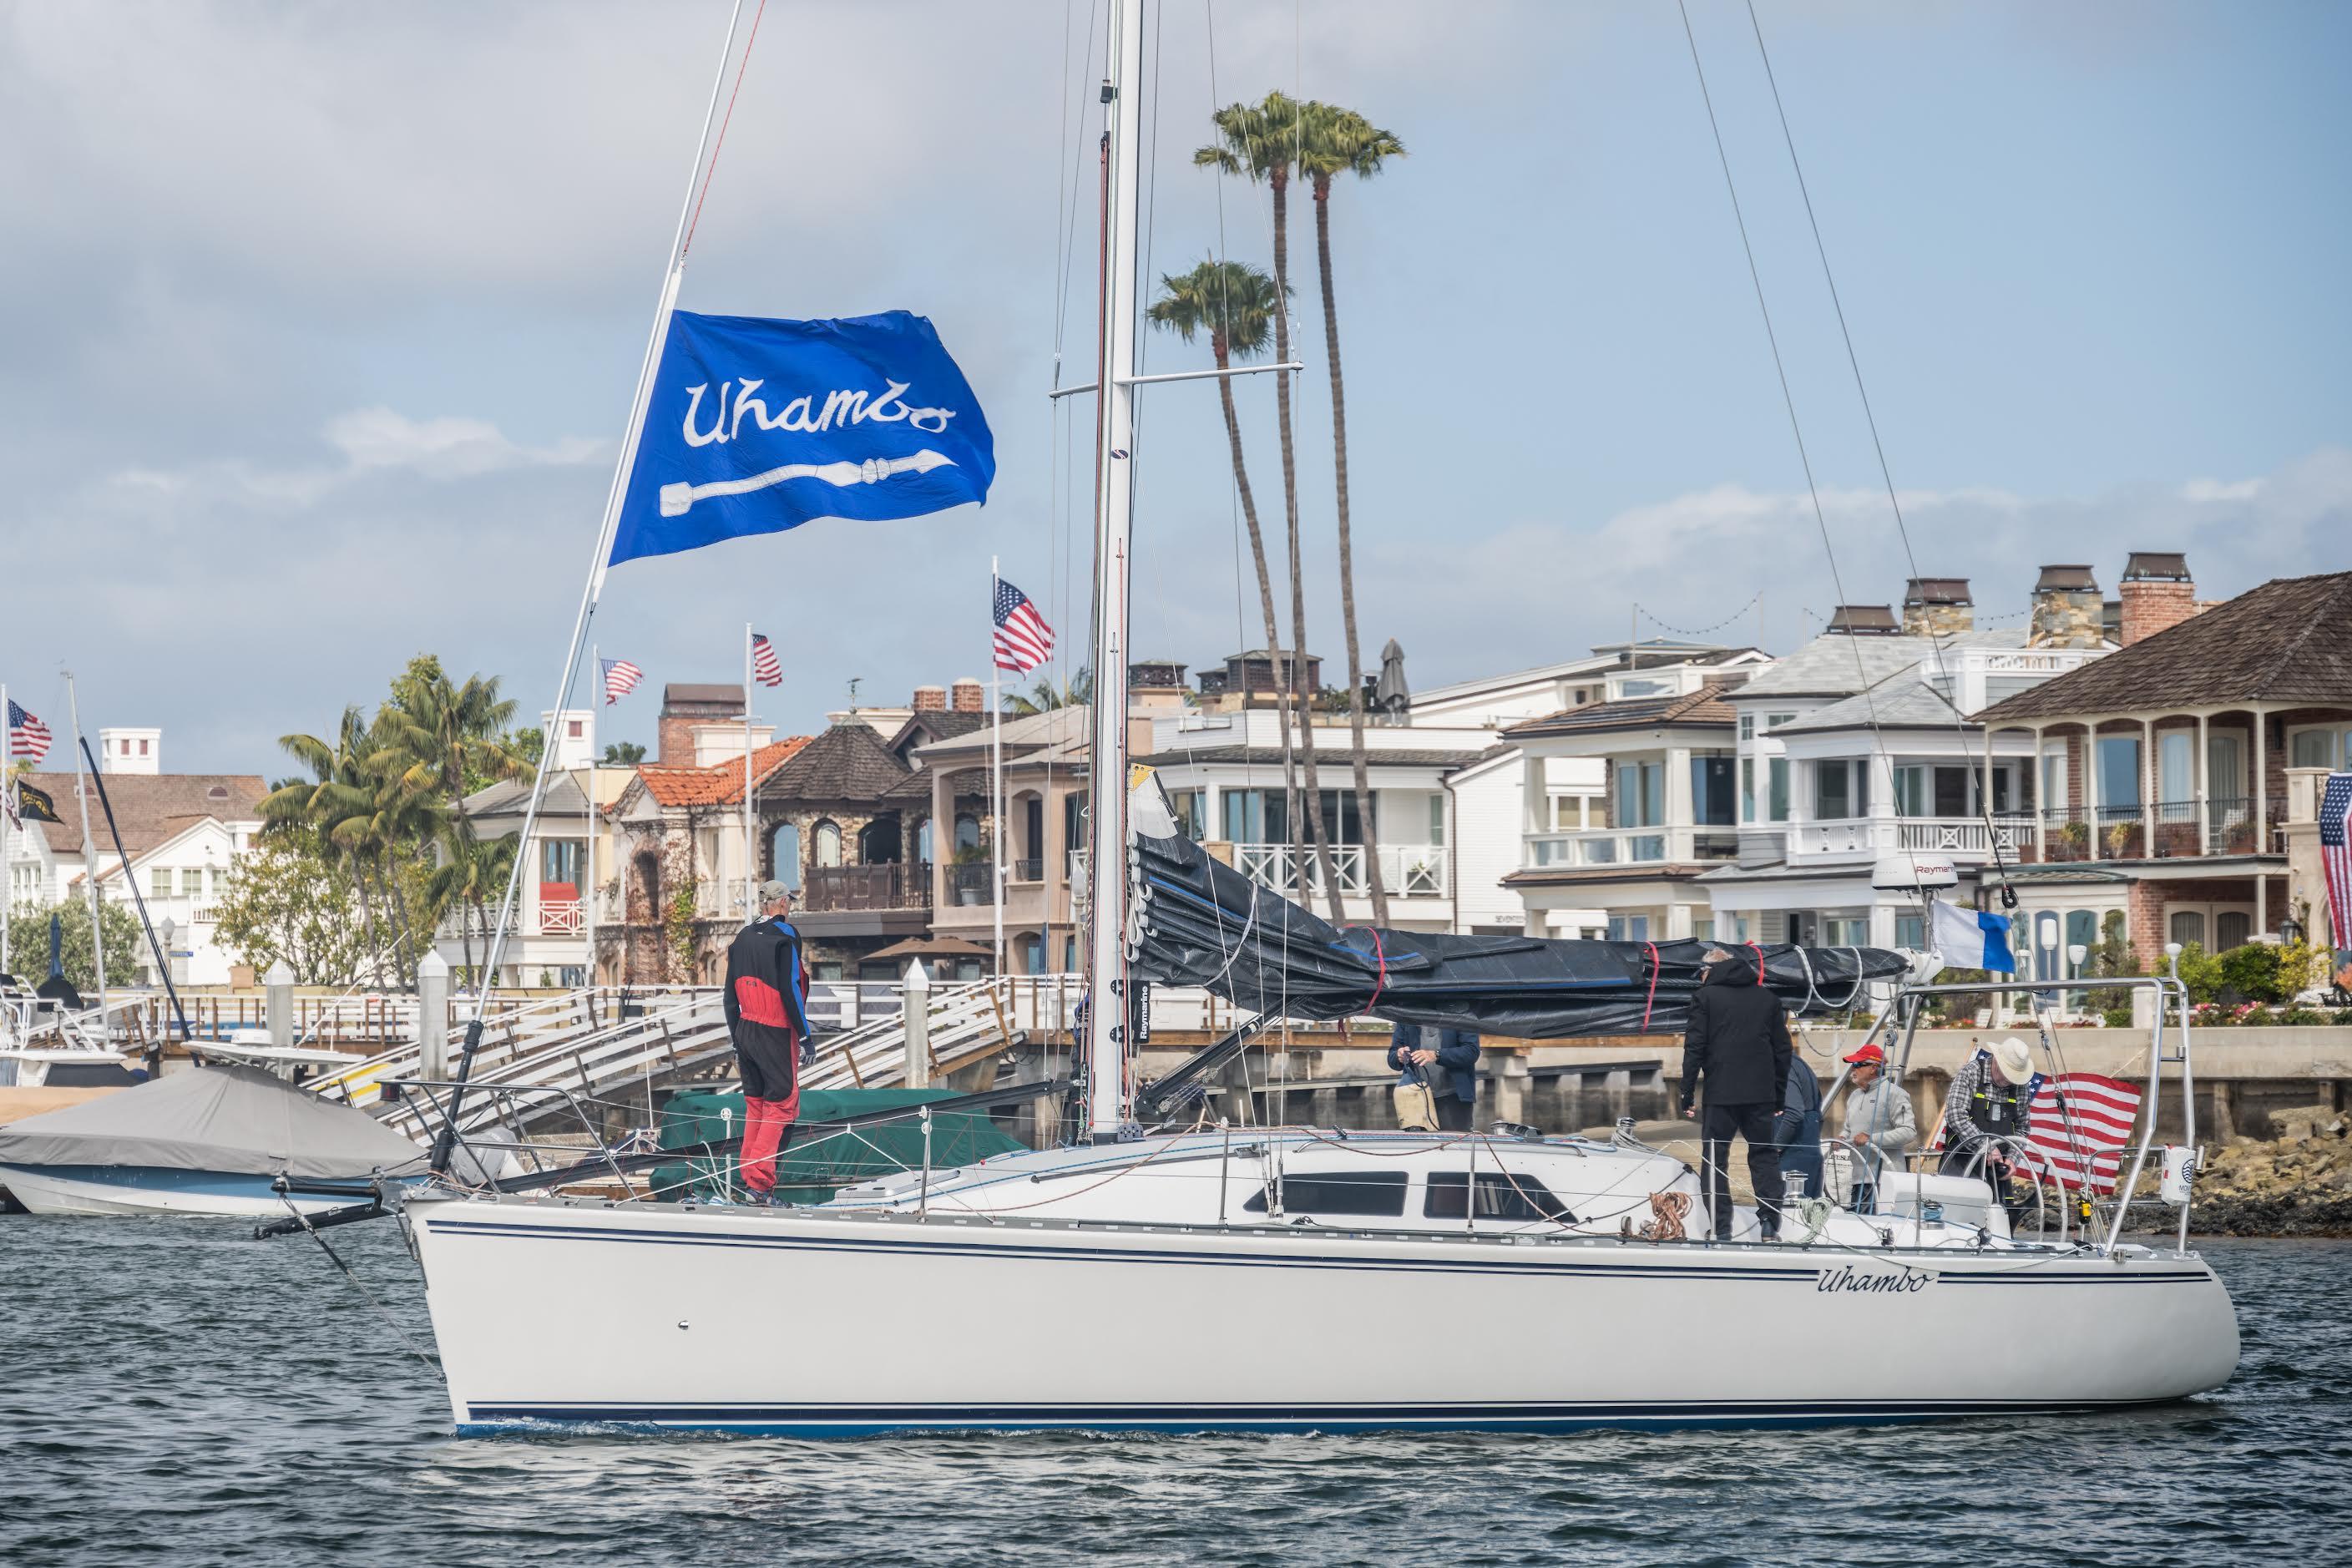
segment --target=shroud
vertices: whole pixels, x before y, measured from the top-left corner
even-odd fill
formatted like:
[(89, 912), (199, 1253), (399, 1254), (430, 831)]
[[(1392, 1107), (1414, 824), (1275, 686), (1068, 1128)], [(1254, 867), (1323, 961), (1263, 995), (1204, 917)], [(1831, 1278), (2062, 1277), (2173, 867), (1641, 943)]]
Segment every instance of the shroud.
[[(1133, 974), (1146, 983), (1203, 987), (1246, 1011), (1311, 1021), (1368, 1015), (1393, 1021), (1526, 1038), (1683, 1031), (1709, 942), (1570, 941), (1501, 936), (1466, 936), (1331, 925), (1223, 864), (1181, 834), (1165, 837), (1136, 835), (1137, 929), (1131, 935)], [(1910, 971), (1906, 956), (1887, 949), (1722, 942), (1742, 961), (1759, 963), (1762, 981), (1792, 1013), (1819, 1014), (1867, 1005), (1865, 982), (1899, 980)]]

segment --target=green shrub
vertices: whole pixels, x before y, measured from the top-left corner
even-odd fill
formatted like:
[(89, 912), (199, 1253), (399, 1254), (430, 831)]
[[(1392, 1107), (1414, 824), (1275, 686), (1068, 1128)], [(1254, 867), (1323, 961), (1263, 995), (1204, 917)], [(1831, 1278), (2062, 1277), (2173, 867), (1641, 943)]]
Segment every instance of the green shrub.
[(2265, 1003), (2284, 1002), (2292, 992), (2282, 989), (2282, 954), (2276, 943), (2248, 943), (2221, 953), (2217, 963), (2223, 984), (2246, 1000)]
[(2120, 1006), (2108, 1006), (2102, 1011), (2102, 1021), (2105, 1027), (2121, 1029), (2131, 1027), (2133, 1022), (2132, 1008), (2127, 1004)]

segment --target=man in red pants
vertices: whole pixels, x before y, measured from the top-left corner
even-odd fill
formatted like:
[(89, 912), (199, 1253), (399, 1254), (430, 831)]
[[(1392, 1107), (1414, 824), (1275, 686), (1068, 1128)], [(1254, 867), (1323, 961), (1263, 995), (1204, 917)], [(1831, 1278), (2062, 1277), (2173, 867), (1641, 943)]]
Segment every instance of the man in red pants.
[(771, 881), (761, 885), (761, 918), (740, 932), (730, 947), (723, 1004), (747, 1101), (740, 1164), (742, 1182), (754, 1204), (773, 1203), (775, 1158), (798, 1112), (798, 1073), (804, 1051), (813, 1056), (813, 1041), (805, 1013), (806, 981), (800, 935), (790, 922), (790, 893), (782, 882)]

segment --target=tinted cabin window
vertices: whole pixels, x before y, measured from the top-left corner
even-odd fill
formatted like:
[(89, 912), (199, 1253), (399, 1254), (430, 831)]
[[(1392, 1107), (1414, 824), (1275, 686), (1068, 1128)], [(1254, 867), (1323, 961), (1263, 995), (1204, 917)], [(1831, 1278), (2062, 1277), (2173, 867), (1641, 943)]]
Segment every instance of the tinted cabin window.
[[(1559, 1220), (1575, 1224), (1575, 1216), (1539, 1182), (1528, 1175), (1480, 1173), (1477, 1176), (1477, 1218), (1502, 1221)], [(1425, 1218), (1465, 1220), (1465, 1195), (1468, 1189), (1467, 1173), (1433, 1173), (1428, 1178), (1423, 1212)]]
[[(1282, 1184), (1282, 1207), (1289, 1214), (1387, 1216), (1402, 1216), (1404, 1212), (1407, 1179), (1405, 1173), (1366, 1172), (1286, 1177)], [(1246, 1212), (1265, 1214), (1267, 1208), (1265, 1194), (1261, 1189), (1243, 1205)]]

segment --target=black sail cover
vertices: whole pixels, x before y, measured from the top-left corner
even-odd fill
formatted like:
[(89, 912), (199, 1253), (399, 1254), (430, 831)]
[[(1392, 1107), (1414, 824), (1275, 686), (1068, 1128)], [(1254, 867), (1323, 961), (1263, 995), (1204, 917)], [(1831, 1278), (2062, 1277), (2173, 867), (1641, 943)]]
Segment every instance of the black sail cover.
[[(1215, 859), (1181, 834), (1162, 837), (1136, 835), (1137, 900), (1130, 934), (1132, 974), (1149, 984), (1202, 987), (1247, 1011), (1312, 1021), (1367, 1015), (1399, 1022), (1527, 1038), (1683, 1031), (1704, 952), (1716, 944), (1760, 967), (1762, 983), (1793, 1013), (1817, 1015), (1867, 1004), (1866, 982), (1899, 980), (1909, 969), (1904, 954), (1884, 949), (1669, 941), (1661, 942), (1549, 940), (1511, 936), (1466, 936), (1331, 925)], [(1156, 814), (1138, 811), (1139, 826)]]

